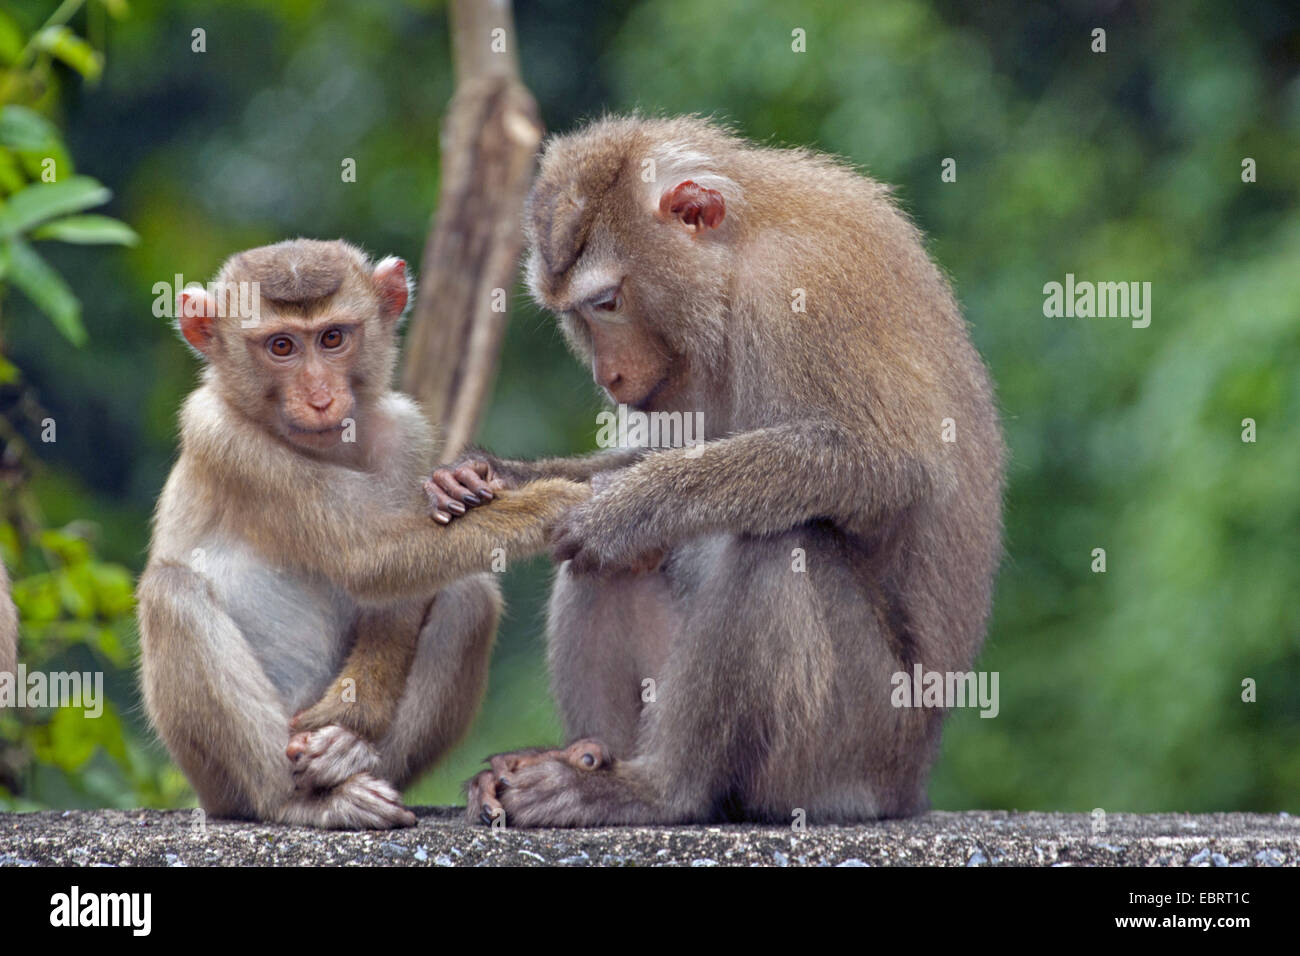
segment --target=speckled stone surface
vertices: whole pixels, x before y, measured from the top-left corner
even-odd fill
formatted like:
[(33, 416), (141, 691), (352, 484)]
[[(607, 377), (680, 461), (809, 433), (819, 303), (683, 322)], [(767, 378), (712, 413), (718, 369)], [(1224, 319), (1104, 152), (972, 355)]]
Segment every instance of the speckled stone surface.
[(457, 808), (416, 808), (420, 823), (412, 829), (380, 832), (343, 832), (207, 820), (195, 811), (78, 811), (0, 814), (0, 865), (109, 866), (351, 865), (416, 866), (806, 866), (1022, 865), (1300, 866), (1300, 818), (1281, 814), (1107, 814), (1100, 830), (1088, 814), (995, 812), (935, 812), (911, 819), (850, 826), (811, 826), (798, 833), (789, 827), (747, 825), (601, 828), (581, 830), (495, 830), (465, 825)]

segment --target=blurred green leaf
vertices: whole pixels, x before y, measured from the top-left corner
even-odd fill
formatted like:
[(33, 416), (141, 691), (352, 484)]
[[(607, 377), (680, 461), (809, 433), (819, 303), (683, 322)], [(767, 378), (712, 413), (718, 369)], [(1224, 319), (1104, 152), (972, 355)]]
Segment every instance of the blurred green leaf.
[(47, 52), (81, 74), (89, 82), (96, 82), (102, 73), (103, 63), (102, 55), (68, 27), (61, 25), (44, 28), (36, 37), (36, 47)]
[(129, 14), (129, 6), (126, 0), (97, 0), (109, 13), (115, 19), (121, 19), (125, 17)]
[(92, 178), (85, 176), (75, 176), (52, 183), (34, 183), (14, 194), (0, 205), (0, 237), (12, 236), (29, 229), (42, 221), (105, 203), (111, 198), (111, 191)]
[(119, 565), (101, 562), (90, 562), (87, 566), (92, 577), (92, 584), (96, 609), (100, 616), (107, 619), (130, 615), (134, 608), (134, 580), (129, 570)]
[(51, 221), (36, 228), (31, 234), (33, 239), (51, 239), (80, 244), (108, 244), (135, 245), (140, 237), (126, 224), (113, 218), (99, 215), (75, 215)]
[(95, 613), (94, 593), (91, 577), (87, 568), (83, 565), (65, 569), (56, 575), (58, 581), (61, 599), (64, 609), (69, 616), (78, 620), (91, 620)]
[(6, 11), (0, 11), (0, 62), (7, 64), (13, 64), (18, 57), (25, 44), (24, 33), (15, 20)]
[(34, 110), (20, 105), (10, 104), (0, 107), (0, 145), (22, 150), (41, 150), (62, 141), (58, 131), (50, 122)]
[(123, 760), (126, 754), (122, 722), (111, 704), (104, 702), (103, 711), (99, 717), (90, 717), (85, 714), (87, 690), (83, 685), (81, 707), (66, 706), (57, 708), (34, 742), (33, 752), (37, 759), (66, 771), (75, 771), (83, 767), (100, 747), (115, 760)]
[(67, 565), (83, 564), (89, 560), (91, 551), (89, 543), (83, 538), (57, 529), (46, 529), (39, 533), (38, 542), (41, 547), (53, 553), (60, 562)]
[(62, 278), (26, 243), (16, 238), (6, 239), (7, 278), (49, 316), (58, 331), (73, 344), (79, 346), (85, 343), (87, 337), (81, 318), (80, 303)]
[(13, 153), (8, 147), (0, 146), (0, 195), (7, 195), (18, 191), (26, 185), (26, 180)]
[(58, 585), (53, 574), (41, 573), (23, 578), (12, 583), (11, 594), (24, 625), (33, 622), (46, 622), (58, 619), (62, 606)]

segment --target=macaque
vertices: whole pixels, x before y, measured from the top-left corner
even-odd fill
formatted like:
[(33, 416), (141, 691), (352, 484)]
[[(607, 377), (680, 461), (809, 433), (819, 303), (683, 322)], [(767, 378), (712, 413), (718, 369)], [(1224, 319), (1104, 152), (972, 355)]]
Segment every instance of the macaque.
[(585, 458), (528, 463), (486, 458), (489, 478), (510, 485), (551, 475), (593, 482), (594, 497), (568, 512), (554, 533), (554, 557), (561, 562), (549, 607), (548, 652), (554, 694), (572, 746), (499, 754), (468, 785), (469, 818), (521, 826), (684, 823), (731, 820), (845, 822), (921, 812), (945, 711), (940, 707), (894, 706), (895, 673), (969, 671), (983, 640), (1000, 553), (1003, 445), (990, 381), (945, 278), (925, 253), (920, 233), (890, 198), (889, 188), (808, 149), (759, 148), (701, 119), (610, 118), (549, 142), (526, 210), (528, 284), (612, 402), (642, 413), (702, 414), (705, 441), (688, 447), (629, 448)]
[[(396, 353), (396, 330), (409, 296), (404, 262), (391, 257), (374, 264), (347, 243), (295, 240), (239, 253), (225, 263), (213, 287), (182, 289), (177, 304), (179, 331), (205, 363), (202, 382), (182, 406), (180, 455), (158, 502), (149, 559), (138, 589), (144, 700), (151, 721), (210, 815), (336, 828), (384, 828), (414, 824), (398, 792), (461, 737), (481, 702), (501, 601), (489, 570), (494, 559), (523, 557), (545, 548), (547, 528), (568, 508), (590, 497), (586, 485), (549, 479), (508, 491), (464, 465), (456, 478), (440, 470), (426, 483), (436, 450), (431, 429), (412, 400), (390, 389)], [(460, 497), (453, 501), (437, 490), (437, 481), (453, 481)]]
[(0, 561), (0, 673), (16, 674), (18, 619), (16, 609), (11, 598), (9, 579), (4, 565)]

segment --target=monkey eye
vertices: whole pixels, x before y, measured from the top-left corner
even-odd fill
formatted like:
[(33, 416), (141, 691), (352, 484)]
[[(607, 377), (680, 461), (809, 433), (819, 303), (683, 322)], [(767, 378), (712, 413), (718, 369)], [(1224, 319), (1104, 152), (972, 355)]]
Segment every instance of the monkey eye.
[(618, 312), (622, 306), (621, 291), (617, 286), (598, 294), (590, 302), (591, 307), (598, 311), (609, 313)]
[(293, 340), (287, 336), (275, 336), (268, 343), (268, 348), (272, 355), (279, 357), (286, 357), (292, 354), (295, 350), (295, 346)]
[(321, 347), (328, 350), (338, 349), (343, 345), (345, 336), (342, 330), (338, 329), (329, 329), (321, 334), (320, 341)]

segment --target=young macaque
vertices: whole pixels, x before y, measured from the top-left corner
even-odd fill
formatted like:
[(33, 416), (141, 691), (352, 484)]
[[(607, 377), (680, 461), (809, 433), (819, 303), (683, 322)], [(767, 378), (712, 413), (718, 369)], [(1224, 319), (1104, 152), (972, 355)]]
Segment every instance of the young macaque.
[[(396, 354), (396, 329), (409, 297), (404, 262), (392, 257), (373, 264), (347, 243), (295, 240), (239, 253), (227, 261), (211, 289), (187, 288), (178, 294), (179, 331), (206, 363), (201, 386), (183, 404), (180, 455), (157, 505), (149, 561), (138, 588), (144, 698), (150, 719), (209, 814), (337, 828), (384, 828), (415, 823), (398, 791), (460, 738), (481, 702), (500, 605), (498, 586), (487, 572), (495, 558), (521, 558), (544, 548), (546, 529), (568, 508), (590, 497), (586, 486), (563, 480), (540, 481), (507, 491), (463, 465), (456, 476), (441, 470), (423, 487), (436, 453), (432, 430), (412, 401), (389, 388)], [(457, 501), (436, 491), (438, 481), (455, 481)], [(451, 516), (483, 504), (450, 525)]]
[(9, 579), (4, 565), (0, 561), (0, 673), (16, 674), (18, 621), (16, 609), (11, 598)]
[(849, 821), (910, 814), (925, 808), (926, 779), (940, 739), (943, 709), (893, 705), (894, 674), (969, 671), (983, 640), (999, 556), (1003, 447), (990, 381), (944, 277), (924, 252), (922, 237), (881, 186), (834, 159), (805, 150), (756, 147), (700, 119), (609, 118), (549, 143), (526, 210), (529, 285), (613, 402), (637, 412), (703, 416), (704, 443), (690, 447), (628, 449), (581, 459), (527, 463), (490, 459), (481, 476), (513, 485), (547, 475), (593, 481), (595, 496), (563, 518), (553, 545), (560, 567), (550, 603), (548, 644), (553, 689), (572, 747), (498, 755), (468, 786), (469, 817), (529, 827), (751, 820)]

